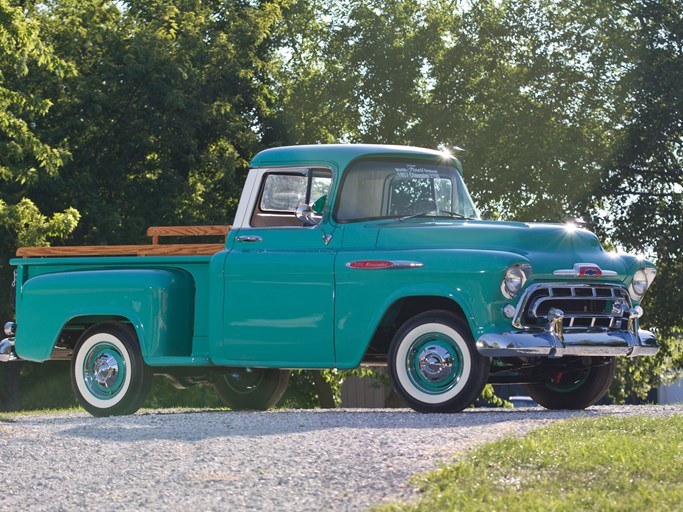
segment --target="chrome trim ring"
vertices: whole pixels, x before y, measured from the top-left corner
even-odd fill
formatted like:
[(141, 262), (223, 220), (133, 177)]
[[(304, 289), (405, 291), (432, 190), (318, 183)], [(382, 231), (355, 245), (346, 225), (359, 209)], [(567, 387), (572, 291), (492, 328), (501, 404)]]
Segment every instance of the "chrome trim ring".
[(254, 392), (260, 387), (265, 377), (265, 373), (264, 369), (256, 369), (248, 367), (246, 368), (234, 368), (227, 374), (222, 377), (230, 389), (236, 393), (239, 394), (247, 395)]
[(106, 400), (113, 398), (121, 389), (123, 385), (125, 373), (125, 363), (122, 355), (115, 346), (107, 343), (100, 343), (93, 346), (88, 352), (85, 358), (83, 368), (83, 377), (90, 393), (99, 399)]

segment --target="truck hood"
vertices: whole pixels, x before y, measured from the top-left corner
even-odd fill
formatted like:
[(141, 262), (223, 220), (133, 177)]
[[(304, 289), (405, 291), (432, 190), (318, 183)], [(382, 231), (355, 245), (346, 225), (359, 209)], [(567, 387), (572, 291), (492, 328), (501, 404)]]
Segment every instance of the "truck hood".
[(617, 271), (617, 276), (611, 276), (611, 280), (623, 280), (633, 269), (635, 258), (630, 256), (612, 254), (605, 252), (596, 236), (587, 230), (559, 224), (531, 223), (469, 220), (465, 221), (440, 221), (424, 222), (424, 219), (410, 219), (406, 221), (380, 225), (377, 240), (377, 247), (381, 249), (397, 249), (409, 246), (419, 249), (455, 249), (471, 251), (491, 251), (508, 253), (519, 256), (519, 262), (531, 263), (535, 276), (553, 277), (554, 270), (571, 269), (578, 263), (589, 263), (597, 265), (603, 270)]

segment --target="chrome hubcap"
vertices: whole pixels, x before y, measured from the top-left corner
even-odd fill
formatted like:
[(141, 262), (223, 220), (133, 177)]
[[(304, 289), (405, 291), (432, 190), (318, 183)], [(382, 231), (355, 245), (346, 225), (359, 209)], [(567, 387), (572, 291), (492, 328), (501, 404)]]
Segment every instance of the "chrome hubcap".
[(93, 374), (93, 378), (96, 380), (97, 384), (105, 388), (109, 388), (117, 382), (119, 372), (117, 360), (110, 354), (106, 353), (99, 356), (94, 363)]
[(443, 347), (435, 345), (429, 345), (424, 348), (418, 356), (418, 367), (423, 376), (430, 381), (435, 382), (440, 382), (449, 378), (453, 370), (453, 359), (450, 353)]
[(102, 400), (114, 399), (125, 387), (126, 374), (127, 370), (124, 357), (118, 348), (108, 342), (96, 343), (89, 349), (83, 361), (82, 374), (84, 383), (88, 391), (96, 398)]
[(439, 332), (431, 332), (422, 335), (413, 341), (406, 357), (406, 371), (411, 382), (422, 392), (429, 394), (441, 394), (451, 389), (458, 384), (464, 370), (462, 353), (456, 342), (448, 336)]

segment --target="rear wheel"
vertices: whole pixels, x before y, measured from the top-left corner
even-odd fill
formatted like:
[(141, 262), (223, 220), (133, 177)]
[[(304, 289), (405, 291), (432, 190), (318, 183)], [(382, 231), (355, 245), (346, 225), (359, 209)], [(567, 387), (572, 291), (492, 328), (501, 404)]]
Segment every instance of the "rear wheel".
[(457, 412), (471, 405), (479, 396), (487, 381), (489, 372), (489, 360), (479, 354), (469, 328), (458, 316), (446, 311), (432, 311), (420, 314), (407, 321), (396, 333), (391, 343), (388, 359), (391, 379), (396, 393), (413, 409), (420, 412)]
[(74, 392), (81, 405), (94, 416), (106, 416), (131, 414), (138, 410), (149, 393), (152, 381), (152, 373), (143, 360), (137, 337), (131, 327), (115, 322), (105, 322), (94, 326), (85, 331), (76, 344), (71, 362), (71, 381)]
[(524, 386), (529, 396), (542, 406), (548, 409), (583, 409), (599, 401), (606, 393), (614, 378), (616, 363), (616, 358), (593, 358), (588, 357), (580, 359), (577, 364), (557, 372), (549, 382), (528, 384)]
[(289, 381), (290, 374), (289, 370), (265, 368), (230, 368), (228, 372), (212, 379), (212, 385), (217, 395), (226, 406), (236, 410), (265, 410), (277, 404), (285, 392)]

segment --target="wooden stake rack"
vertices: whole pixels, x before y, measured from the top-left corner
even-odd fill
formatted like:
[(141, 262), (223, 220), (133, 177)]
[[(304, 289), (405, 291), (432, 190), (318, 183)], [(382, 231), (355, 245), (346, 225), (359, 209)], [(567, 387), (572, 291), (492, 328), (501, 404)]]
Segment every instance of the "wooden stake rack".
[[(189, 256), (212, 255), (224, 249), (225, 242), (231, 226), (225, 225), (213, 225), (209, 226), (179, 226), (149, 227), (146, 235), (152, 238), (152, 243), (145, 245), (82, 246), (44, 247), (26, 247), (18, 249), (16, 255), (22, 257), (97, 256), (124, 256), (128, 255), (141, 256)], [(223, 243), (209, 244), (205, 243), (201, 244), (192, 243), (184, 244), (159, 244), (159, 238), (169, 236), (181, 237), (186, 236), (223, 236)]]

